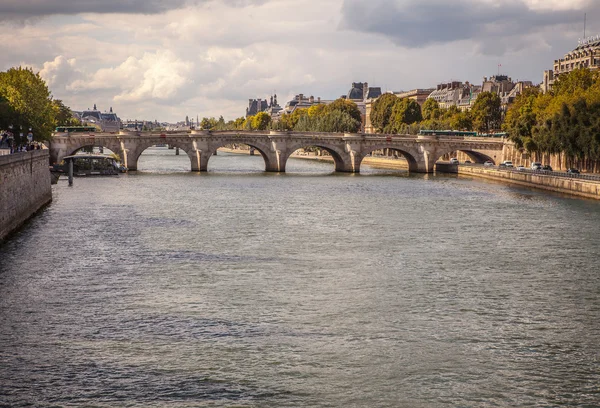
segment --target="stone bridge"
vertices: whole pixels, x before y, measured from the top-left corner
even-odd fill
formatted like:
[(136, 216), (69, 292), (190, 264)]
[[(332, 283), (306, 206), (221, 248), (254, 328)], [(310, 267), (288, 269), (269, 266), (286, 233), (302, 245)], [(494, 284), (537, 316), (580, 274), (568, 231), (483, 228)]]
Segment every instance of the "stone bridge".
[(118, 134), (56, 133), (50, 143), (50, 163), (58, 163), (66, 156), (73, 154), (82, 148), (91, 146), (104, 147), (120, 155), (122, 161), (129, 170), (137, 170), (137, 162), (142, 152), (153, 145), (166, 144), (178, 148), (186, 152), (191, 162), (191, 171), (207, 171), (208, 162), (218, 149), (227, 145), (238, 144), (245, 144), (255, 148), (263, 156), (266, 172), (285, 172), (287, 160), (296, 150), (312, 146), (320, 147), (331, 155), (335, 163), (335, 171), (358, 173), (363, 159), (374, 151), (388, 149), (400, 152), (407, 160), (410, 172), (433, 173), (435, 164), (442, 156), (458, 151), (465, 152), (474, 162), (497, 161), (502, 155), (504, 139), (468, 137), (351, 134), (303, 132), (213, 131), (167, 132), (137, 132), (123, 131)]

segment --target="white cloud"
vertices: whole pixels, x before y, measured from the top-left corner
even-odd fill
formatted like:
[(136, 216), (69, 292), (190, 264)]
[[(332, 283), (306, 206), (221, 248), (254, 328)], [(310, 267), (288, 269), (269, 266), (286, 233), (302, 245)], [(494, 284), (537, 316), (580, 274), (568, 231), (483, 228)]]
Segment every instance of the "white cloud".
[(118, 66), (113, 68), (102, 68), (88, 78), (77, 80), (66, 89), (75, 91), (96, 90), (114, 90), (118, 93), (114, 96), (115, 102), (138, 102), (146, 100), (163, 101), (172, 101), (182, 96), (181, 91), (194, 82), (188, 77), (194, 64), (182, 60), (169, 51), (158, 51), (154, 53), (144, 53), (141, 58), (130, 57)]
[(65, 88), (72, 82), (81, 76), (81, 72), (76, 67), (76, 59), (74, 58), (68, 59), (60, 54), (52, 61), (48, 61), (43, 64), (43, 68), (39, 72), (41, 77), (46, 81), (49, 87), (54, 89), (59, 88)]

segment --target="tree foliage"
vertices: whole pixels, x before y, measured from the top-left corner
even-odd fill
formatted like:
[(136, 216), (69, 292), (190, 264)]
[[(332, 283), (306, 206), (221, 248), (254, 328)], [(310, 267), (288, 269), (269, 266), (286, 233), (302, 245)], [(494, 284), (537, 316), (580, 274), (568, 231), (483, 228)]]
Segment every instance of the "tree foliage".
[(399, 133), (403, 126), (404, 125), (410, 125), (416, 122), (420, 122), (423, 119), (420, 105), (415, 101), (407, 98), (397, 99), (397, 100), (392, 109), (392, 113), (388, 125), (385, 129), (386, 133)]
[(566, 74), (562, 74), (555, 83), (551, 92), (544, 94), (535, 89), (529, 89), (518, 96), (507, 112), (503, 127), (515, 145), (532, 153), (564, 154), (568, 161), (581, 160), (600, 160), (600, 74), (586, 69), (579, 69)]
[(473, 118), (473, 122), (476, 129), (482, 132), (488, 133), (498, 129), (500, 129), (502, 112), (501, 111), (501, 100), (498, 94), (490, 92), (481, 92), (477, 98), (472, 108), (471, 113)]
[(252, 122), (252, 129), (255, 130), (266, 130), (269, 126), (271, 122), (271, 118), (268, 113), (264, 112), (259, 112), (253, 117)]
[(438, 102), (432, 98), (428, 98), (424, 103), (422, 107), (422, 115), (424, 120), (436, 120), (440, 118), (442, 114), (442, 111), (440, 107)]
[(393, 106), (398, 101), (398, 97), (390, 93), (386, 93), (381, 96), (373, 103), (371, 111), (370, 116), (371, 123), (377, 132), (382, 132), (388, 127), (392, 113)]
[(64, 104), (62, 100), (54, 99), (52, 102), (57, 126), (77, 126), (81, 125), (81, 122), (73, 116), (73, 114), (70, 108)]
[(20, 133), (27, 134), (30, 127), (36, 140), (49, 140), (56, 125), (56, 118), (57, 112), (52, 100), (50, 92), (44, 80), (30, 69), (18, 67), (20, 68), (12, 68), (5, 72), (0, 72), (0, 93), (2, 113), (0, 113), (0, 128), (6, 129), (12, 126), (16, 135)]
[(329, 104), (316, 104), (307, 109), (296, 109), (290, 114), (283, 114), (278, 121), (272, 125), (272, 129), (277, 130), (289, 130), (315, 132), (356, 133), (361, 129), (362, 119), (361, 113), (357, 105), (353, 102), (341, 98)]

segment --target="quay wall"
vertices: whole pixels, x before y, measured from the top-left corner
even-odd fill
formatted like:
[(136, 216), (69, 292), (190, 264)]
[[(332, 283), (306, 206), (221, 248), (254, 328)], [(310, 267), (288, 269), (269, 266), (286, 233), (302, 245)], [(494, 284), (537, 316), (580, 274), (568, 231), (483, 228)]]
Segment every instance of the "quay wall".
[(460, 166), (442, 163), (436, 164), (436, 172), (454, 173), (462, 175), (500, 181), (522, 186), (550, 191), (578, 196), (581, 197), (600, 200), (600, 183), (592, 181), (566, 177), (559, 177), (550, 175), (527, 173), (522, 173), (515, 171), (506, 171), (474, 166)]
[(37, 212), (52, 200), (51, 179), (49, 168), (49, 150), (35, 150), (33, 151), (0, 156), (0, 244), (12, 232), (17, 229)]

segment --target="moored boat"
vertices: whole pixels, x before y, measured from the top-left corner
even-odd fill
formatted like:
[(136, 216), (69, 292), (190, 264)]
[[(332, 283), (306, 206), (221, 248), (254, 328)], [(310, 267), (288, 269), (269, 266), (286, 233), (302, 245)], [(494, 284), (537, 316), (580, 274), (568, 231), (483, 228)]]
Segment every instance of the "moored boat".
[(97, 154), (78, 154), (70, 156), (64, 157), (62, 164), (54, 165), (50, 173), (55, 173), (56, 181), (61, 174), (68, 174), (69, 170), (69, 161), (73, 161), (73, 176), (105, 176), (116, 175), (127, 171), (126, 167), (119, 163), (117, 161), (113, 156)]

